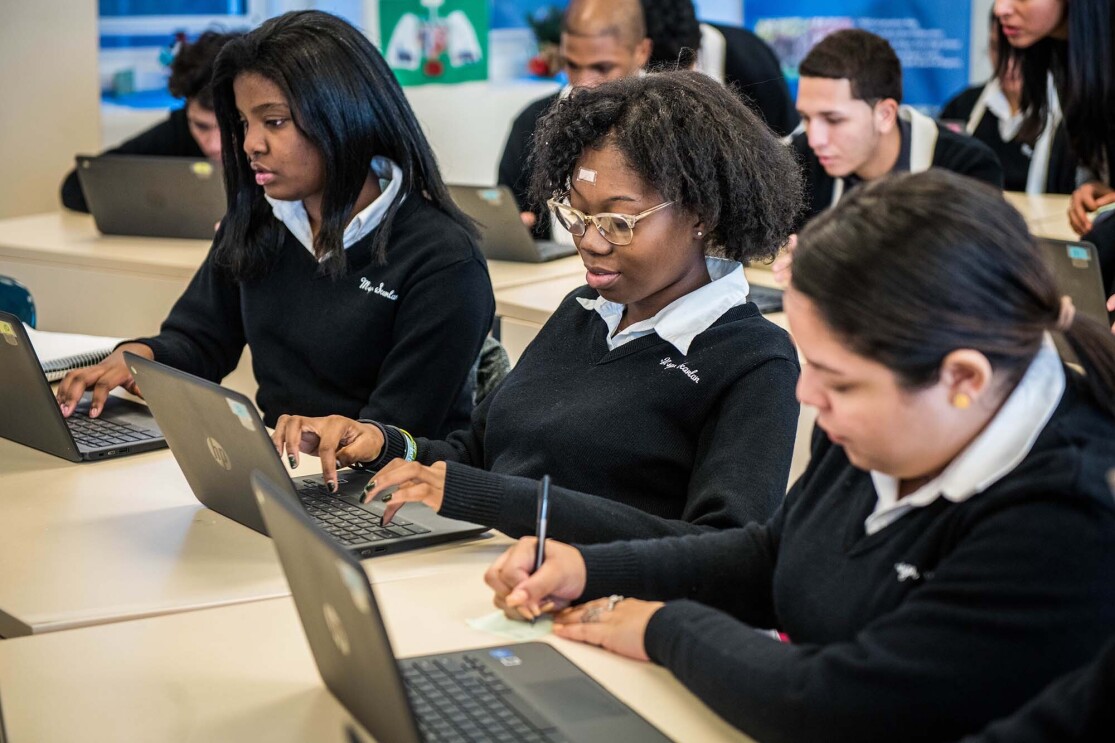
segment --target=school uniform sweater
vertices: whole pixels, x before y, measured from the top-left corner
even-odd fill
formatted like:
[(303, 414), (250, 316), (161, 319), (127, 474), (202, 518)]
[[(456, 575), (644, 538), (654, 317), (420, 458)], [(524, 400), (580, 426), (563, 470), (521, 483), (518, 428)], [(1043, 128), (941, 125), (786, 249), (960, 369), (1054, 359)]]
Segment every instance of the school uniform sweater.
[(466, 231), (416, 193), (409, 194), (397, 212), (386, 251), (386, 265), (376, 264), (371, 249), (375, 230), (346, 249), (347, 272), (336, 281), (320, 273), (318, 260), (281, 224), (281, 242), (272, 253), (270, 269), (261, 278), (236, 282), (217, 264), (212, 251), (154, 338), (139, 339), (154, 350), (155, 360), (216, 382), (235, 369), (246, 342), (251, 348), (254, 374), (259, 386), (257, 402), (269, 426), (283, 413), (317, 416), (334, 414), (394, 422), (410, 431), (439, 437), (468, 424), (474, 383), (470, 375), (494, 316), (494, 298), (484, 259)]
[[(931, 119), (906, 106), (901, 106), (899, 112), (900, 120), (907, 123), (911, 133), (908, 145), (910, 154), (909, 172), (922, 172), (932, 167), (938, 167), (981, 180), (1000, 190), (1003, 186), (1003, 172), (996, 156), (985, 144), (968, 136), (957, 134), (939, 126)], [(845, 191), (844, 179), (829, 176), (808, 144), (807, 135), (803, 132), (792, 137), (791, 143), (802, 167), (805, 190), (805, 208), (803, 212), (803, 222), (811, 219), (836, 203)]]
[(533, 144), (534, 133), (539, 121), (553, 106), (562, 95), (558, 92), (531, 103), (517, 116), (513, 123), (499, 163), (497, 181), (501, 185), (506, 186), (512, 191), (520, 210), (533, 212), (538, 220), (532, 230), (535, 239), (550, 239), (550, 222), (549, 213), (544, 204), (533, 204), (528, 196), (531, 173), (529, 165), (529, 157)]
[[(704, 535), (583, 547), (589, 580), (581, 601), (613, 593), (668, 602), (648, 623), (645, 649), (722, 717), (764, 743), (783, 741), (934, 741), (955, 739), (1013, 711), (1052, 680), (1091, 659), (1115, 628), (1115, 508), (1105, 481), (1105, 472), (1115, 464), (1115, 424), (1083, 399), (1071, 384), (1027, 455), (1013, 470), (978, 494), (957, 503), (943, 496), (867, 536), (864, 522), (878, 502), (870, 473), (853, 467), (842, 448), (815, 434), (810, 465), (768, 524)], [(755, 628), (774, 628), (790, 636), (784, 643)]]
[(1112, 639), (1094, 662), (1061, 678), (1015, 714), (991, 725), (980, 734), (964, 738), (963, 743), (1096, 743), (1104, 741), (1115, 741), (1115, 639)]
[[(699, 532), (765, 520), (777, 508), (785, 492), (798, 415), (794, 389), (798, 374), (797, 356), (786, 332), (764, 319), (752, 302), (734, 306), (693, 339), (685, 356), (654, 332), (608, 350), (605, 322), (596, 311), (586, 310), (576, 299), (595, 299), (598, 293), (584, 286), (567, 296), (500, 386), (477, 407), (470, 426), (442, 441), (418, 440), (417, 459), (423, 463), (448, 462), (442, 515), (488, 525), (515, 537), (534, 533), (537, 480), (547, 473), (553, 478), (548, 532), (555, 538), (585, 542)], [(405, 443), (398, 431), (386, 426), (389, 439), (377, 466), (405, 453)]]
[[(968, 122), (968, 134), (987, 145), (997, 156), (1004, 169), (1004, 190), (1026, 192), (1031, 169), (1034, 165), (1034, 150), (1014, 137), (1005, 140), (1001, 133), (1000, 120), (992, 109), (985, 106), (977, 121), (972, 121), (973, 113), (983, 97), (987, 84), (969, 87), (949, 101), (938, 115), (940, 119)], [(1044, 186), (1040, 192), (1067, 194), (1072, 193), (1076, 185), (1076, 161), (1071, 155), (1066, 130), (1058, 120), (1051, 136), (1050, 150), (1042, 182)]]
[[(104, 153), (115, 155), (143, 155), (202, 158), (204, 155), (189, 130), (185, 107), (171, 112), (167, 119)], [(63, 206), (72, 210), (88, 213), (88, 208), (76, 171), (72, 169), (63, 182), (60, 195)]]

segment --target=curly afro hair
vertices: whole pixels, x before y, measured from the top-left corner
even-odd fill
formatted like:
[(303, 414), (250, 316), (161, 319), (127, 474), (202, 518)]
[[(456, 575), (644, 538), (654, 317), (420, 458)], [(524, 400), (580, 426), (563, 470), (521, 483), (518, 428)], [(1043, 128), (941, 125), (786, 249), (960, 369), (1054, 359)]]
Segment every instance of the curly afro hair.
[(687, 71), (664, 71), (575, 90), (542, 118), (535, 133), (532, 163), (531, 198), (537, 205), (568, 189), (576, 163), (586, 149), (614, 146), (637, 174), (666, 200), (672, 200), (701, 220), (708, 228), (708, 252), (746, 263), (770, 258), (785, 244), (802, 209), (802, 183), (799, 165), (791, 152), (737, 95), (702, 73)]
[(170, 65), (170, 75), (168, 81), (168, 90), (174, 97), (194, 100), (205, 109), (212, 110), (214, 106), (211, 82), (213, 75), (214, 63), (219, 53), (227, 42), (242, 35), (239, 31), (226, 33), (211, 30), (203, 33), (192, 43), (184, 44)]
[(700, 27), (692, 0), (641, 0), (646, 21), (646, 33), (653, 43), (652, 51), (649, 63), (652, 68), (689, 68), (694, 64), (701, 41)]

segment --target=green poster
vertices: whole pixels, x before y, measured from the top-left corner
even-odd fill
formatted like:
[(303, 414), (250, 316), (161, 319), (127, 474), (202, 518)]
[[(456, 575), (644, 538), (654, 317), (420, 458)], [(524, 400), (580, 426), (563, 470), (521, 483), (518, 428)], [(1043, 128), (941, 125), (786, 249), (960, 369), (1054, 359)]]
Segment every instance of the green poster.
[(385, 57), (402, 85), (418, 85), (428, 83), (453, 83), (487, 79), (488, 59), (489, 3), (485, 0), (381, 0), (379, 4), (380, 28)]

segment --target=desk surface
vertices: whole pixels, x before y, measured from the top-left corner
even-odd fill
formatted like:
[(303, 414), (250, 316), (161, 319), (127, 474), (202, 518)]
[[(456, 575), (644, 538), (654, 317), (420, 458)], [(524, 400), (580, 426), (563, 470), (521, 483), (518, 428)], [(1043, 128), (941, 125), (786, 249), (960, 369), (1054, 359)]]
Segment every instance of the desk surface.
[[(192, 276), (210, 248), (211, 241), (101, 235), (96, 229), (91, 216), (65, 211), (0, 220), (0, 259), (133, 273), (186, 280)], [(537, 264), (489, 260), (489, 270), (494, 288), (499, 289), (582, 272), (583, 267), (576, 255), (552, 262)]]
[[(0, 439), (0, 596), (0, 636), (8, 637), (289, 595), (270, 539), (199, 505), (168, 449), (93, 463), (76, 464)], [(491, 540), (476, 540), (375, 558), (378, 579), (389, 580), (448, 569), (488, 557), (470, 557), (470, 545)], [(297, 474), (321, 472), (316, 458), (305, 457)]]
[[(344, 726), (352, 720), (321, 682), (291, 600), (284, 598), (87, 628), (0, 642), (0, 687), (9, 733), (13, 741), (240, 741), (244, 740), (345, 742)], [(492, 612), (489, 590), (481, 583), (484, 566), (502, 550), (499, 544), (474, 548), (485, 556), (450, 576), (419, 576), (393, 581), (385, 580), (375, 561), (377, 595), (397, 654), (403, 657), (501, 644), (504, 639), (469, 628), (464, 621)], [(548, 641), (673, 739), (688, 741), (744, 741), (748, 739), (718, 718), (659, 666), (627, 660), (593, 647), (549, 637)]]

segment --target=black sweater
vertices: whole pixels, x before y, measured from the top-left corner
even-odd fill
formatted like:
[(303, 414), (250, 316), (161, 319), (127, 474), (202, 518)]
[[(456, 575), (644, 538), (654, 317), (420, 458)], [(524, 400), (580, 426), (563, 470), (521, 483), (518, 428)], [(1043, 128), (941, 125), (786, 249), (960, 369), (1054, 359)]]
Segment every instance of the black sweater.
[[(654, 333), (608, 351), (607, 326), (598, 313), (581, 307), (575, 297), (595, 298), (598, 294), (585, 286), (569, 295), (536, 337), (505, 381), (475, 409), (471, 426), (443, 441), (419, 440), (418, 459), (425, 463), (449, 461), (441, 515), (489, 525), (513, 536), (534, 533), (536, 480), (547, 473), (554, 479), (548, 532), (555, 538), (587, 542), (699, 532), (764, 521), (777, 507), (785, 493), (798, 416), (794, 390), (798, 374), (797, 356), (787, 334), (761, 316), (753, 303), (734, 307), (693, 340), (686, 357)], [(403, 452), (400, 434), (388, 426), (388, 442), (382, 463)]]
[(1115, 638), (1107, 645), (1096, 661), (1049, 686), (1043, 693), (1012, 716), (991, 725), (980, 734), (964, 739), (964, 743), (1091, 743), (1115, 741)]
[(548, 239), (550, 235), (549, 213), (545, 206), (532, 203), (528, 195), (531, 173), (528, 162), (533, 142), (533, 136), (539, 120), (548, 112), (559, 99), (561, 93), (555, 93), (530, 104), (520, 113), (514, 121), (502, 154), (498, 170), (498, 183), (507, 186), (513, 193), (521, 211), (529, 211), (535, 213), (537, 220), (533, 232), (536, 239)]
[[(1005, 143), (1000, 135), (998, 118), (988, 109), (980, 120), (971, 136), (987, 145), (998, 157), (1004, 172), (1004, 189), (1011, 191), (1025, 191), (1031, 163), (1031, 156), (1028, 149), (1016, 138)], [(1076, 163), (1070, 152), (1066, 130), (1062, 124), (1054, 133), (1045, 185), (1045, 193), (1069, 194), (1075, 189)], [(939, 114), (940, 119), (967, 122), (984, 89), (984, 84), (966, 89), (948, 102)]]
[[(1003, 188), (1003, 172), (996, 156), (985, 144), (966, 135), (957, 134), (943, 127), (938, 127), (938, 135), (933, 152), (932, 167), (938, 167), (981, 180), (999, 189)], [(792, 138), (792, 143), (802, 167), (805, 190), (805, 208), (802, 219), (806, 222), (830, 207), (836, 179), (828, 175), (808, 144), (806, 133), (799, 133)]]
[(484, 258), (462, 227), (413, 192), (397, 211), (383, 266), (375, 263), (370, 249), (375, 231), (347, 249), (348, 273), (336, 280), (320, 275), (317, 259), (284, 227), (271, 267), (262, 278), (237, 283), (216, 264), (212, 251), (164, 322), (157, 337), (139, 340), (152, 348), (157, 361), (218, 382), (235, 368), (246, 342), (251, 348), (254, 374), (259, 386), (256, 400), (269, 426), (283, 413), (319, 416), (332, 414), (389, 421), (416, 433), (442, 436), (467, 424), (472, 407), (471, 371), (493, 318), (494, 300)]
[[(109, 150), (103, 154), (124, 155), (140, 155), (186, 157), (200, 158), (204, 156), (190, 132), (185, 107), (172, 112), (166, 120)], [(81, 212), (89, 212), (76, 170), (72, 170), (66, 177), (61, 188), (61, 200), (64, 207)]]
[[(815, 434), (811, 463), (770, 523), (711, 534), (582, 548), (590, 579), (582, 600), (614, 593), (669, 602), (651, 618), (645, 637), (646, 651), (724, 718), (761, 741), (929, 741), (954, 739), (1016, 709), (1053, 679), (1091, 659), (1115, 628), (1115, 511), (1104, 475), (1115, 462), (1115, 424), (1082, 399), (1070, 383), (1060, 404), (1031, 451), (1014, 470), (982, 492), (958, 504), (941, 497), (868, 537), (863, 524), (878, 500), (869, 473), (851, 466), (842, 448)], [(786, 644), (752, 628), (775, 628), (790, 635)]]
[(794, 130), (800, 120), (783, 73), (780, 61), (771, 47), (756, 34), (745, 28), (715, 24), (707, 24), (718, 31), (725, 39), (724, 82), (741, 96), (778, 136), (785, 136)]

